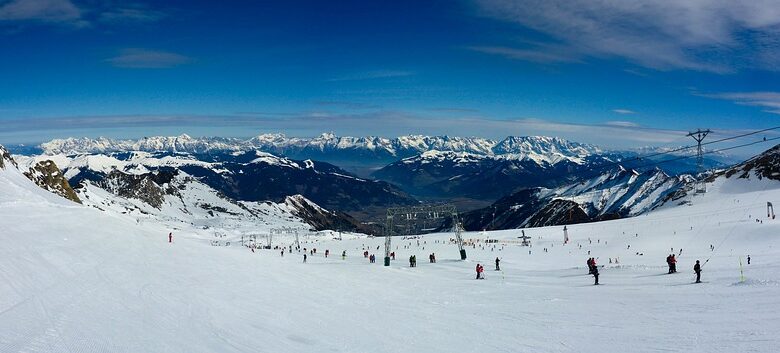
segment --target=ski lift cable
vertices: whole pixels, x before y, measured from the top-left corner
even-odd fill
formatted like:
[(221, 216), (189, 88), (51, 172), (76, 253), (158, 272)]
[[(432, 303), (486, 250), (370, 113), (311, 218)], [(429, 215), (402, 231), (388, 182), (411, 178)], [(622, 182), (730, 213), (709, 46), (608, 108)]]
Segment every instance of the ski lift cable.
[[(641, 161), (641, 160), (653, 157), (667, 155), (678, 152), (697, 147), (696, 145), (688, 145), (661, 152), (657, 152), (645, 155), (637, 156), (619, 161), (596, 166), (594, 166), (588, 171), (603, 169), (623, 165), (627, 163)], [(702, 146), (714, 144), (732, 140), (757, 134), (764, 132), (778, 130), (780, 126), (776, 126), (727, 137), (702, 143)], [(731, 148), (727, 148), (703, 152), (703, 154), (710, 154), (725, 151), (736, 148), (745, 147), (759, 143), (772, 141), (778, 139), (778, 137), (766, 138), (755, 142), (736, 146)], [(637, 166), (634, 169), (661, 164), (684, 159), (693, 158), (696, 156), (684, 156)], [(567, 173), (570, 175), (585, 174), (583, 173)]]
[[(709, 151), (704, 152), (701, 154), (712, 154), (716, 153), (750, 146), (762, 143), (771, 142), (771, 141), (780, 140), (780, 137), (773, 137), (775, 138), (764, 139), (743, 144), (734, 146), (727, 147)], [(670, 162), (686, 159), (694, 158), (697, 157), (692, 155), (690, 156), (681, 156), (674, 158), (659, 161), (638, 166), (633, 169), (657, 165)], [(601, 193), (604, 191), (602, 190), (594, 190), (577, 194), (577, 196), (561, 196), (557, 198), (564, 199), (568, 200), (573, 198), (592, 194)], [(569, 175), (575, 175), (580, 173), (569, 173)], [(603, 174), (593, 174), (594, 177)], [(599, 167), (593, 168), (595, 169)]]

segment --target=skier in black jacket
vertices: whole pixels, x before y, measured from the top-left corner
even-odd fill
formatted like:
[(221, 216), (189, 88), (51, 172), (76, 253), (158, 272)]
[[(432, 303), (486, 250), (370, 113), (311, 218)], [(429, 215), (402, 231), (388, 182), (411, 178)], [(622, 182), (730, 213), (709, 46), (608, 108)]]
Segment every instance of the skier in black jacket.
[(694, 267), (694, 271), (696, 274), (696, 282), (694, 283), (701, 283), (700, 279), (701, 275), (701, 268), (700, 261), (696, 259), (696, 263)]

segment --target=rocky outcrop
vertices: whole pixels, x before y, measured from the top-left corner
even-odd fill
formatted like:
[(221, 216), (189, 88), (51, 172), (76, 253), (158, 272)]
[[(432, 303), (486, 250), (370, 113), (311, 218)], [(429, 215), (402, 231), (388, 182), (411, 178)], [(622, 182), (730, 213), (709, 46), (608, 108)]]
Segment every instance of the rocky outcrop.
[(364, 226), (358, 221), (346, 213), (330, 211), (322, 208), (301, 195), (293, 195), (285, 198), (284, 203), (290, 208), (292, 213), (303, 220), (317, 230), (332, 230), (356, 232), (371, 234), (371, 230)]
[(114, 170), (97, 183), (98, 186), (116, 195), (126, 198), (138, 199), (158, 209), (161, 208), (166, 194), (173, 195), (178, 195), (177, 189), (168, 185), (175, 175), (175, 174), (167, 172), (149, 173), (138, 175), (127, 174), (117, 170)]
[(64, 176), (62, 172), (53, 161), (47, 160), (39, 162), (33, 166), (26, 172), (24, 172), (25, 176), (34, 182), (40, 187), (53, 193), (75, 202), (81, 203), (81, 201), (78, 197), (66, 178)]
[(7, 164), (14, 165), (12, 166), (17, 167), (17, 164), (8, 151), (1, 145), (0, 146), (0, 169), (4, 169), (5, 168)]

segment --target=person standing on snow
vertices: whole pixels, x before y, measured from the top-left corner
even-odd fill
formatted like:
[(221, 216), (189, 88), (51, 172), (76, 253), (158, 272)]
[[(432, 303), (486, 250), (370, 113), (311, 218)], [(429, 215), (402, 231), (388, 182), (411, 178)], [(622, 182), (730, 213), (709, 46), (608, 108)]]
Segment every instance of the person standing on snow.
[(676, 273), (676, 263), (677, 261), (674, 254), (671, 254), (670, 261), (671, 273)]
[(747, 257), (747, 263), (749, 266), (751, 262), (751, 258), (749, 254)]
[(482, 265), (478, 263), (475, 270), (476, 272), (476, 279), (482, 279), (482, 275), (483, 269)]
[(594, 281), (595, 279), (594, 285), (599, 285), (599, 273), (598, 268), (594, 265), (593, 269), (592, 270), (592, 274), (594, 277)]
[(326, 249), (325, 252), (325, 257), (328, 258), (329, 254), (329, 249)]
[(169, 243), (172, 243), (172, 232), (170, 232), (168, 237), (169, 239)]
[(307, 255), (305, 252), (303, 255), (303, 263), (306, 263), (307, 261)]
[(500, 265), (499, 267), (500, 259), (497, 257), (495, 260), (495, 269), (496, 271), (500, 271)]
[(702, 269), (701, 268), (700, 261), (696, 259), (696, 263), (694, 267), (694, 271), (696, 274), (696, 282), (694, 283), (701, 283), (701, 282), (700, 278)]

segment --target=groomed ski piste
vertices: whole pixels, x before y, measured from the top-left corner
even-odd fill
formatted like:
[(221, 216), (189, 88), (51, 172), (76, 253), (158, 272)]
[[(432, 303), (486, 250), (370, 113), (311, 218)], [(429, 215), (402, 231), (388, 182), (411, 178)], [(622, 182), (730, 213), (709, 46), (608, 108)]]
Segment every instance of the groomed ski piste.
[[(570, 244), (564, 245), (562, 227), (528, 228), (532, 247), (519, 246), (520, 230), (464, 233), (464, 238), (477, 243), (466, 248), (469, 260), (461, 261), (451, 233), (425, 235), (417, 239), (393, 239), (396, 258), (388, 268), (382, 265), (383, 238), (322, 236), (301, 238), (301, 247), (318, 249), (304, 264), (302, 252), (254, 251), (240, 245), (211, 247), (209, 233), (195, 229), (173, 231), (173, 243), (168, 243), (168, 228), (69, 202), (37, 187), (11, 166), (0, 172), (0, 352), (661, 352), (774, 352), (780, 343), (780, 221), (766, 217), (766, 201), (780, 201), (780, 183), (769, 180), (719, 180), (709, 185), (707, 194), (687, 197), (688, 205), (669, 205), (643, 216), (621, 220), (568, 226)], [(595, 287), (584, 263), (593, 256), (601, 267), (600, 285)], [(678, 274), (667, 274), (665, 259), (673, 250), (678, 256)], [(698, 259), (705, 264), (701, 284), (694, 284), (693, 263)], [(486, 280), (474, 280), (476, 263), (485, 265)], [(379, 259), (372, 265), (362, 254), (365, 247)], [(292, 237), (277, 237), (274, 245), (290, 246)], [(408, 256), (417, 255), (418, 267), (409, 269)], [(501, 271), (494, 271), (494, 258), (501, 258)], [(436, 254), (436, 264), (426, 261), (430, 253)]]

